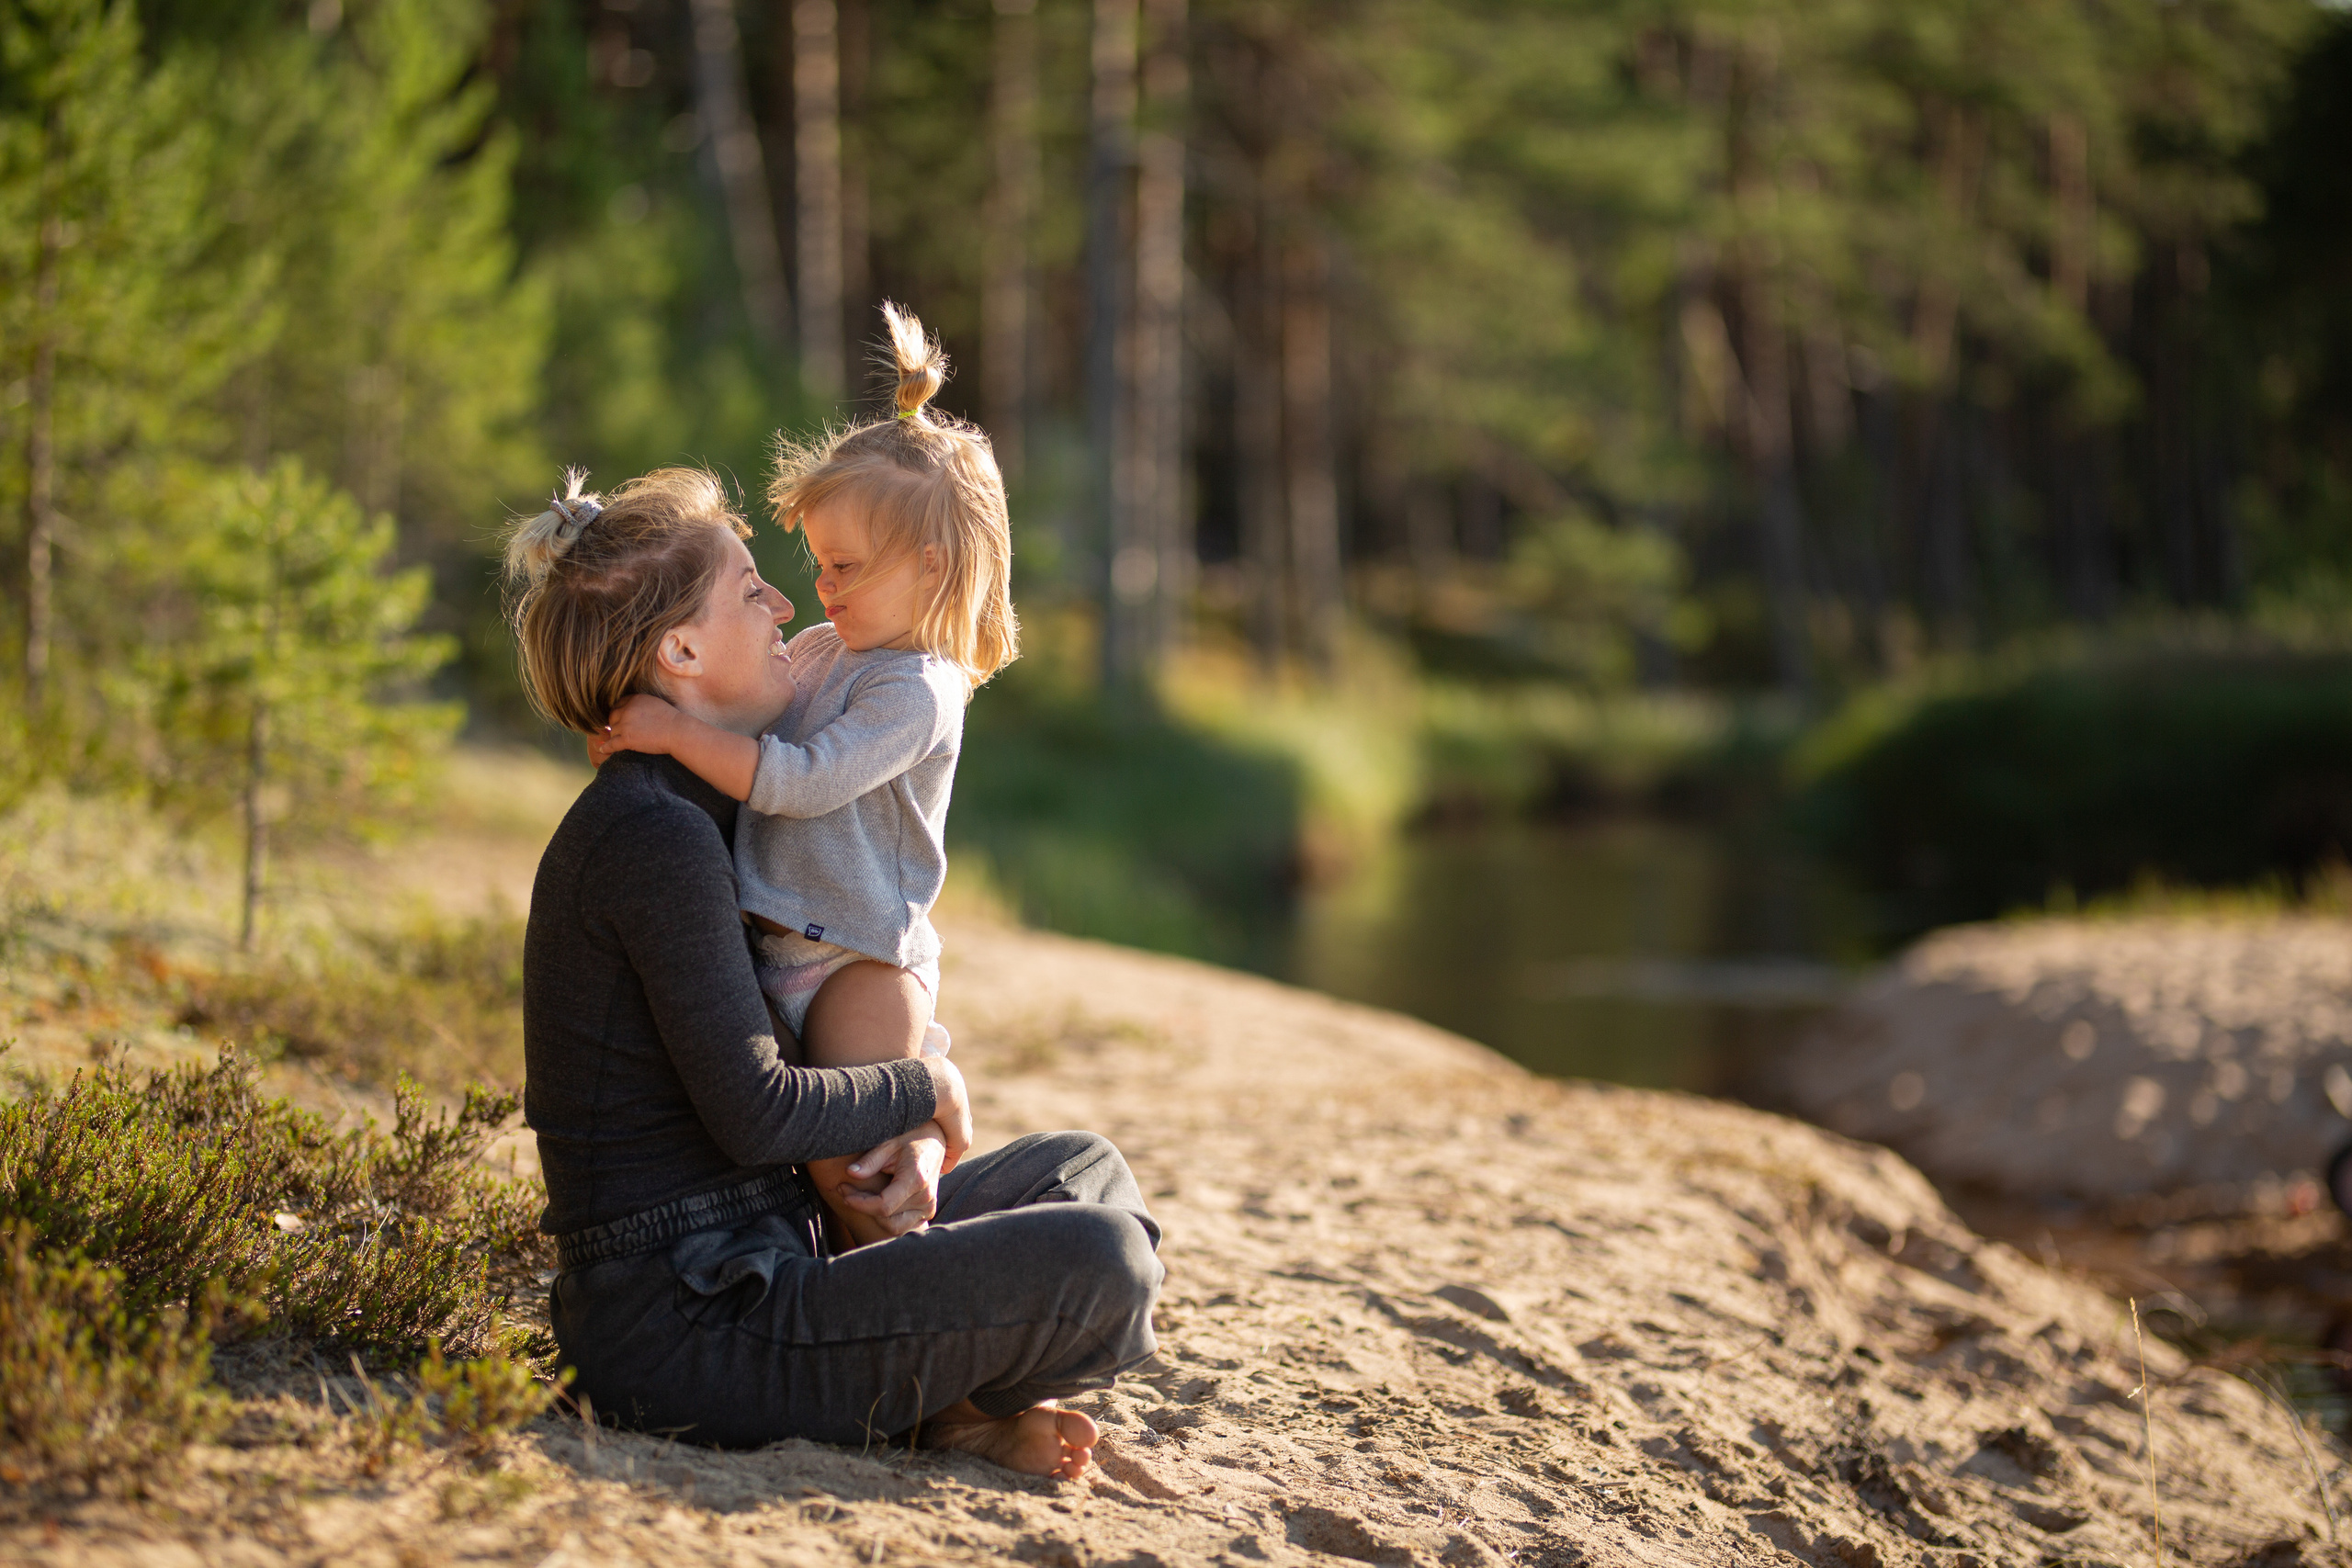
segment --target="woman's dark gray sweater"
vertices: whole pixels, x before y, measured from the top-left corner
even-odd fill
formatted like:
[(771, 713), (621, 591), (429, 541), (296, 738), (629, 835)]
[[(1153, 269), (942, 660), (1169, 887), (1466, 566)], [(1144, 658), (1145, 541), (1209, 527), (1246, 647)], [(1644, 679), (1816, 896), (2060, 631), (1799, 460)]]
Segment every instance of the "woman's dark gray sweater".
[(666, 1202), (738, 1184), (776, 1167), (863, 1152), (932, 1118), (935, 1107), (930, 1072), (919, 1059), (843, 1069), (794, 1067), (779, 1053), (738, 911), (731, 840), (738, 805), (670, 759), (624, 752), (608, 761), (573, 805), (543, 854), (535, 883), (525, 948), (526, 1119), (536, 1134), (548, 1199), (541, 1229), (559, 1235), (608, 1224)]

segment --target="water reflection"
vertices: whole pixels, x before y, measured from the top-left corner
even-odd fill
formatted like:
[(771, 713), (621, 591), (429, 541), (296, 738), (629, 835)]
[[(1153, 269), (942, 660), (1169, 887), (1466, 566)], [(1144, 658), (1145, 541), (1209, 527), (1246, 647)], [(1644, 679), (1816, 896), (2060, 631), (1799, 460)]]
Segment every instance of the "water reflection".
[(1336, 995), (1397, 1009), (1494, 1046), (1540, 1073), (1771, 1100), (1771, 1055), (1806, 1012), (1828, 1001), (1867, 953), (1859, 904), (1783, 840), (1664, 821), (1631, 819), (1569, 828), (1504, 824), (1436, 829), (1405, 838), (1343, 883), (1308, 895), (1291, 935), (1285, 977)]

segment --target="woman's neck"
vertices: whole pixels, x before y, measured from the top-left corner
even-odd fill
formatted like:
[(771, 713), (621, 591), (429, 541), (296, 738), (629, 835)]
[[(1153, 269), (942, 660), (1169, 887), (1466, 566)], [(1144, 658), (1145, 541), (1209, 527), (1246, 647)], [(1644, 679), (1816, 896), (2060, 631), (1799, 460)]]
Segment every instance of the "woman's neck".
[(774, 714), (754, 716), (733, 711), (723, 705), (709, 702), (691, 682), (680, 682), (657, 686), (656, 693), (683, 714), (711, 727), (755, 739), (779, 716)]

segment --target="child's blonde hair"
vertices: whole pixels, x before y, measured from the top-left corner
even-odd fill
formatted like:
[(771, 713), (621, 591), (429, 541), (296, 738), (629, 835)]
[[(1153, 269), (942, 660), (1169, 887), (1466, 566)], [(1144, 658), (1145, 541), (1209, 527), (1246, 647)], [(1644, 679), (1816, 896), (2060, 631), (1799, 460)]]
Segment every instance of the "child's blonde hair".
[(959, 667), (977, 687), (1018, 656), (1018, 626), (1010, 595), (1009, 513), (1002, 479), (987, 434), (963, 420), (927, 412), (925, 406), (946, 381), (947, 356), (911, 313), (888, 301), (881, 307), (889, 334), (885, 364), (894, 372), (896, 417), (833, 430), (806, 444), (780, 439), (776, 475), (767, 493), (779, 525), (792, 531), (808, 513), (839, 501), (856, 507), (865, 521), (870, 558), (862, 577), (930, 547), (941, 566), (936, 585), (919, 607), (911, 638), (915, 647)]
[(652, 690), (653, 658), (664, 634), (698, 617), (729, 559), (722, 536), (749, 537), (750, 529), (715, 477), (699, 468), (668, 467), (630, 480), (608, 499), (582, 490), (583, 471), (570, 468), (547, 511), (512, 524), (504, 551), (509, 620), (516, 635), (523, 687), (537, 712), (577, 732), (594, 734), (626, 696)]

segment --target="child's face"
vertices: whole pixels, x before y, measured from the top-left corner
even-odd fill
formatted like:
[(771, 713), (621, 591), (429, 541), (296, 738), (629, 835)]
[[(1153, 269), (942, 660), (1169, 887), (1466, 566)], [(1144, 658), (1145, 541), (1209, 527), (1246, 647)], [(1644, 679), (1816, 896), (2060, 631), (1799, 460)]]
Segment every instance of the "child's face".
[(817, 566), (816, 589), (827, 615), (846, 646), (855, 651), (910, 646), (924, 566), (931, 550), (885, 562), (873, 560), (864, 516), (850, 505), (831, 504), (803, 514), (801, 526)]

